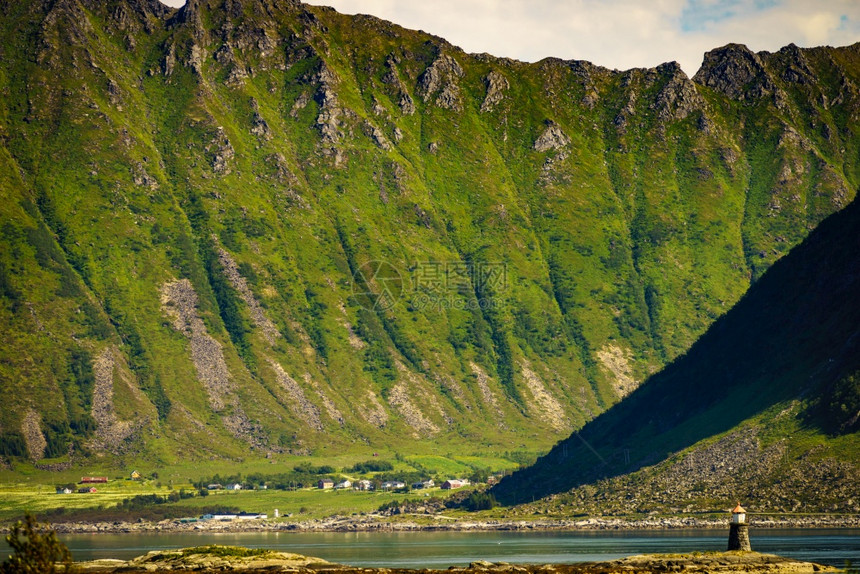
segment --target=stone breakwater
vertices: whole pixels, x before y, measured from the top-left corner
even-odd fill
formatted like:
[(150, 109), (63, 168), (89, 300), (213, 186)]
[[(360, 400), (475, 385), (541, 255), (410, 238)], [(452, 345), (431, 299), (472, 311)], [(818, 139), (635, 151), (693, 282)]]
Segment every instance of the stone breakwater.
[[(141, 521), (133, 522), (56, 523), (51, 526), (59, 533), (90, 533), (179, 532), (267, 532), (290, 531), (316, 532), (399, 531), (519, 531), (542, 530), (622, 530), (697, 529), (706, 528), (727, 529), (728, 525), (726, 519), (672, 518), (628, 519), (616, 518), (558, 519), (506, 521), (502, 520), (457, 520), (436, 516), (427, 520), (392, 520), (382, 516), (369, 515), (361, 517), (337, 517), (296, 522), (261, 520), (223, 521), (211, 520), (188, 523), (171, 520), (152, 522)], [(826, 516), (814, 517), (755, 518), (751, 523), (751, 529), (786, 528), (860, 528), (860, 516), (830, 517)]]

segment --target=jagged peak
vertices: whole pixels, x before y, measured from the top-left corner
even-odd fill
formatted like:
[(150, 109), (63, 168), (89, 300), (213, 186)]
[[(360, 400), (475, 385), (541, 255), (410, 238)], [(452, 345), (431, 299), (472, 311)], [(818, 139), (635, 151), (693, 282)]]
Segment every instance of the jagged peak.
[(773, 88), (760, 55), (753, 52), (745, 45), (732, 43), (710, 51), (705, 54), (702, 66), (692, 79), (697, 83), (716, 89), (733, 99), (740, 100), (744, 99), (752, 84), (757, 80), (757, 88), (751, 95), (755, 97), (772, 90)]
[(658, 65), (656, 71), (662, 75), (669, 75), (684, 80), (689, 80), (689, 78), (676, 60)]

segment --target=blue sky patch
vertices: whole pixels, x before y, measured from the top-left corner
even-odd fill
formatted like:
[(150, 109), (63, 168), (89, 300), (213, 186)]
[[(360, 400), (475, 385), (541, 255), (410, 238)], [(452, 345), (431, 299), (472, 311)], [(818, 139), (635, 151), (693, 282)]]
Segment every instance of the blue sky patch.
[(689, 0), (682, 11), (680, 21), (681, 30), (688, 33), (706, 30), (721, 22), (765, 11), (780, 5), (780, 0)]

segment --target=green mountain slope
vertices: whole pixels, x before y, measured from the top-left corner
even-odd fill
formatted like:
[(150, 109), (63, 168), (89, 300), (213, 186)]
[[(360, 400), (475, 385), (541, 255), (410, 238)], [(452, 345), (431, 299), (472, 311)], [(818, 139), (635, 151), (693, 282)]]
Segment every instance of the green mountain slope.
[(138, 456), (165, 460), (244, 456), (252, 452), (324, 453), (446, 444), (471, 449), (544, 448), (605, 410), (693, 343), (761, 274), (827, 216), (852, 201), (858, 186), (860, 45), (754, 54), (739, 45), (711, 51), (693, 81), (675, 64), (618, 73), (585, 62), (545, 60), (534, 65), (464, 53), (444, 40), (373, 19), (283, 0), (191, 1), (178, 11), (151, 0), (37, 0), (0, 3), (0, 321), (4, 335), (0, 351), (0, 456), (48, 464), (106, 455), (117, 464)]
[[(771, 267), (731, 311), (721, 318), (684, 354), (622, 401), (586, 425), (579, 433), (559, 443), (533, 466), (504, 479), (495, 489), (496, 495), (510, 503), (573, 490), (570, 494), (554, 498), (582, 507), (593, 505), (597, 489), (575, 487), (616, 476), (599, 487), (607, 501), (601, 506), (628, 512), (642, 508), (717, 508), (739, 497), (756, 504), (756, 509), (857, 511), (858, 465), (860, 461), (860, 321), (860, 205), (857, 201), (826, 220), (799, 246)], [(636, 473), (642, 466), (659, 464)]]

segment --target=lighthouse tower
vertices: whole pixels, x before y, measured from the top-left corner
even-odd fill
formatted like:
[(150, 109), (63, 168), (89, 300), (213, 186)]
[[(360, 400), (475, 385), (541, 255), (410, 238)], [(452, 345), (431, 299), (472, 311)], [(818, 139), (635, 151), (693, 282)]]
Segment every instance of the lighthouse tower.
[(732, 510), (732, 516), (730, 524), (730, 529), (728, 545), (728, 550), (751, 551), (750, 539), (749, 538), (748, 524), (746, 520), (746, 510), (738, 503), (736, 507)]

